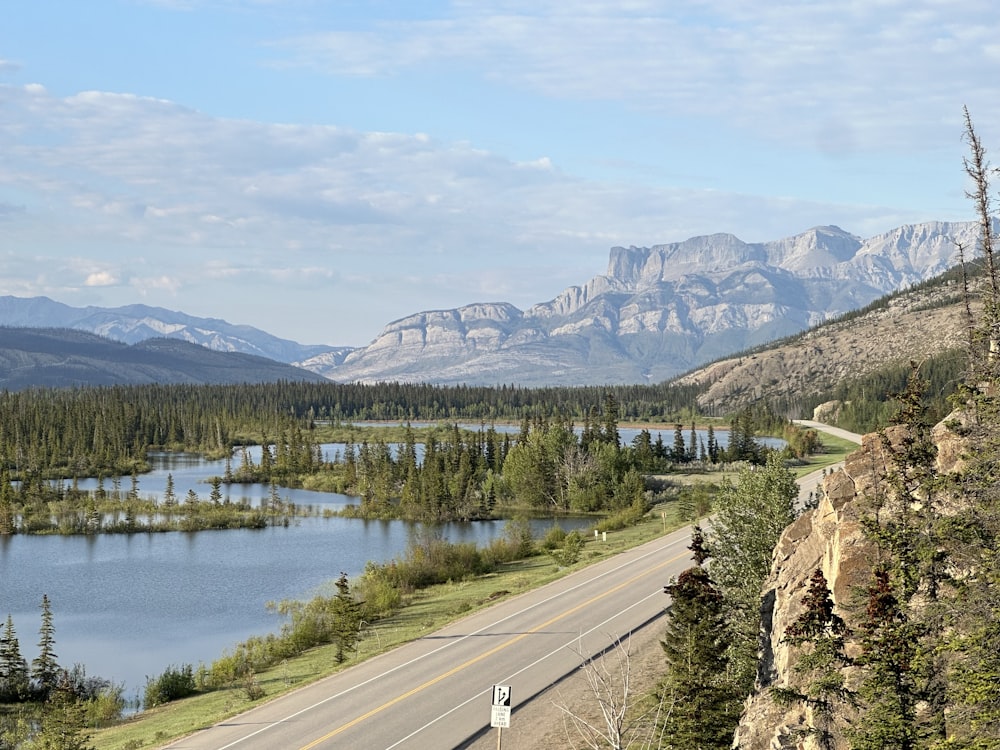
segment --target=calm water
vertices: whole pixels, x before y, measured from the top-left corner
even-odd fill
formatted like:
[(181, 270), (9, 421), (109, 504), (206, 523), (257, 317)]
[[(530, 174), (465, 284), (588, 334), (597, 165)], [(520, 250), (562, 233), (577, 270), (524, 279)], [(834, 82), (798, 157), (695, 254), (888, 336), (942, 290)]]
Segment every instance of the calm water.
[[(12, 615), (23, 654), (29, 661), (36, 655), (42, 593), (51, 599), (56, 633), (56, 655), (61, 666), (85, 665), (88, 673), (125, 683), (127, 697), (133, 697), (145, 686), (145, 677), (158, 675), (168, 666), (212, 661), (241, 639), (279, 630), (283, 619), (266, 611), (266, 602), (289, 598), (308, 598), (343, 572), (359, 576), (368, 560), (387, 561), (403, 553), (421, 526), (401, 521), (372, 521), (338, 518), (298, 518), (290, 527), (184, 533), (78, 536), (0, 536), (0, 620)], [(160, 454), (152, 456), (153, 472), (139, 476), (139, 495), (160, 497), (170, 473), (179, 499), (192, 487), (205, 499), (210, 488), (204, 478), (224, 471), (224, 461), (207, 462), (194, 455)], [(445, 524), (438, 530), (447, 540), (486, 543), (503, 532), (503, 521)], [(352, 496), (278, 488), (281, 497), (298, 503), (334, 507), (358, 501)], [(244, 496), (255, 502), (270, 494), (267, 486), (233, 485), (227, 493), (234, 501)], [(550, 519), (533, 522), (538, 537), (552, 524)], [(559, 521), (567, 529), (591, 524), (581, 519)], [(118, 480), (122, 492), (130, 490), (131, 477)], [(80, 481), (81, 489), (95, 489), (97, 480)], [(114, 484), (106, 479), (104, 489), (111, 491)]]
[[(386, 561), (404, 552), (418, 526), (400, 521), (368, 521), (338, 518), (302, 518), (288, 528), (83, 537), (39, 536), (0, 537), (0, 619), (12, 614), (23, 654), (30, 661), (35, 655), (42, 593), (48, 594), (53, 608), (58, 662), (65, 667), (83, 663), (89, 673), (124, 683), (129, 698), (142, 691), (147, 676), (159, 675), (169, 665), (209, 663), (240, 640), (280, 629), (282, 619), (266, 610), (267, 601), (310, 597), (342, 572), (359, 576), (368, 560)], [(193, 454), (158, 454), (150, 457), (154, 470), (138, 478), (141, 497), (160, 497), (171, 474), (179, 500), (192, 488), (205, 499), (210, 489), (205, 478), (224, 473), (225, 461), (208, 462)], [(440, 532), (449, 540), (485, 543), (503, 532), (503, 521), (445, 525)], [(281, 498), (305, 505), (336, 507), (358, 502), (352, 496), (278, 488)], [(270, 495), (268, 486), (234, 485), (223, 490), (233, 502), (245, 497), (255, 504)], [(345, 447), (339, 443), (323, 446), (330, 459)], [(628, 444), (639, 431), (621, 429), (622, 442)], [(589, 521), (560, 521), (565, 528), (590, 526)], [(552, 521), (535, 521), (536, 535), (541, 536)], [(130, 476), (118, 479), (121, 492), (131, 489)], [(97, 480), (82, 480), (80, 489), (96, 489)], [(115, 483), (105, 480), (105, 489), (112, 492)], [(661, 433), (669, 445), (673, 431)], [(720, 430), (720, 443), (728, 436)], [(259, 460), (259, 447), (251, 455)]]
[[(366, 560), (386, 561), (404, 551), (415, 527), (400, 521), (306, 518), (287, 528), (278, 527), (256, 530), (77, 537), (0, 536), (0, 617), (12, 614), (24, 656), (30, 660), (35, 655), (41, 594), (48, 593), (54, 613), (57, 658), (62, 666), (84, 663), (89, 673), (126, 683), (127, 696), (170, 664), (210, 662), (239, 639), (280, 629), (281, 619), (265, 611), (268, 600), (308, 597), (343, 571), (352, 576), (362, 573)], [(484, 542), (502, 531), (502, 522), (448, 525), (442, 530), (448, 539)]]

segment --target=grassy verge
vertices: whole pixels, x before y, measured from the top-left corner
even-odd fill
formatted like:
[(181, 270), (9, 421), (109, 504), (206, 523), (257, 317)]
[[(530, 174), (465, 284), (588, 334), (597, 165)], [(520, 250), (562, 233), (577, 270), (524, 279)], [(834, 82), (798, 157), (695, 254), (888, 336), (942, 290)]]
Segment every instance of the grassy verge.
[[(672, 504), (656, 507), (635, 527), (608, 533), (606, 542), (588, 538), (579, 562), (569, 567), (559, 567), (549, 555), (543, 554), (504, 565), (500, 571), (466, 581), (443, 584), (418, 591), (399, 612), (364, 629), (355, 655), (341, 666), (335, 663), (333, 645), (315, 648), (270, 670), (256, 674), (257, 683), (269, 699), (325, 677), (358, 662), (425, 635), (459, 618), (493, 603), (500, 598), (515, 595), (545, 584), (582, 567), (618, 553), (685, 525)], [(93, 744), (103, 750), (133, 750), (156, 747), (245, 711), (257, 704), (248, 699), (242, 685), (200, 694), (145, 711), (121, 725), (97, 731), (93, 736)]]
[[(575, 570), (643, 543), (686, 524), (677, 511), (677, 502), (654, 507), (636, 526), (608, 534), (606, 542), (588, 538), (579, 562), (569, 567), (559, 567), (550, 556), (543, 554), (504, 565), (499, 571), (470, 580), (435, 586), (416, 592), (399, 612), (364, 629), (356, 653), (342, 665), (336, 665), (333, 646), (315, 648), (255, 677), (268, 700), (324, 677), (358, 662), (425, 635), (459, 618), (493, 603), (500, 598), (515, 595), (547, 583)], [(107, 750), (133, 750), (156, 747), (240, 713), (254, 706), (241, 685), (200, 694), (143, 712), (124, 724), (95, 732), (93, 739), (95, 746)], [(858, 446), (824, 434), (825, 453), (815, 455), (808, 464), (795, 468), (799, 476), (836, 463)], [(721, 477), (715, 474), (698, 474), (688, 477), (691, 482), (718, 481)], [(670, 475), (681, 484), (687, 480), (681, 475)]]
[(792, 469), (797, 478), (817, 470), (827, 468), (844, 460), (846, 456), (860, 448), (858, 444), (826, 433), (821, 433), (821, 439), (824, 451), (810, 457), (808, 463)]

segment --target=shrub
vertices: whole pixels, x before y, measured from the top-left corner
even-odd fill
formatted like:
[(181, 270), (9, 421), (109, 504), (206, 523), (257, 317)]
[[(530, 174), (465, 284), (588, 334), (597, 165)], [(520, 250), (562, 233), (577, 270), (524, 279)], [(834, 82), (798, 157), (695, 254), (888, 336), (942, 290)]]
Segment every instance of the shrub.
[(578, 531), (574, 530), (565, 536), (563, 544), (561, 547), (551, 550), (550, 554), (559, 566), (565, 567), (576, 563), (579, 559), (584, 542), (582, 537)]
[(547, 551), (551, 551), (562, 547), (568, 533), (562, 527), (557, 524), (553, 524), (548, 530), (540, 543), (541, 548)]
[(356, 586), (356, 592), (361, 602), (363, 618), (368, 622), (387, 616), (402, 606), (403, 601), (400, 589), (392, 579), (386, 567), (369, 562)]
[(144, 708), (149, 708), (194, 694), (196, 690), (193, 668), (189, 663), (179, 668), (169, 666), (157, 679), (147, 678), (144, 696)]

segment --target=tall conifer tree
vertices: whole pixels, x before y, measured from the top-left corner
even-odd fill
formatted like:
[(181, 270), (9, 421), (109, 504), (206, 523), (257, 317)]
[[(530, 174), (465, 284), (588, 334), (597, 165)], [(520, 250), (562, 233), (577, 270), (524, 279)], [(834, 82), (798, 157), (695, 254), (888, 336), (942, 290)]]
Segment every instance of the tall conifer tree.
[(661, 747), (667, 750), (725, 750), (730, 748), (740, 709), (740, 698), (729, 678), (727, 651), (728, 632), (722, 596), (701, 564), (706, 557), (700, 530), (696, 528), (691, 547), (697, 564), (681, 573), (665, 590), (672, 598), (663, 646), (667, 668), (658, 689), (662, 703)]

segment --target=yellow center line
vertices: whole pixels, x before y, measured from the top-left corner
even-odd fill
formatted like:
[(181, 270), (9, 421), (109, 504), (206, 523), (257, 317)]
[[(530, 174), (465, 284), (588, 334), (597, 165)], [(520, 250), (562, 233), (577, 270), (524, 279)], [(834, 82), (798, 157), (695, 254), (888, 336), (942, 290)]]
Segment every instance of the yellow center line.
[(643, 577), (686, 556), (685, 552), (650, 568), (582, 603), (557, 615), (549, 620), (528, 630), (505, 642), (441, 674), (377, 707), (304, 746), (299, 750), (309, 750), (402, 701), (502, 650), (570, 615), (631, 584)]

